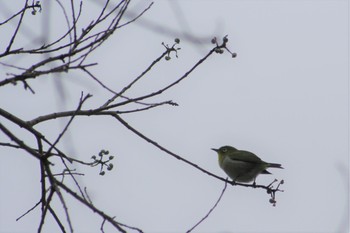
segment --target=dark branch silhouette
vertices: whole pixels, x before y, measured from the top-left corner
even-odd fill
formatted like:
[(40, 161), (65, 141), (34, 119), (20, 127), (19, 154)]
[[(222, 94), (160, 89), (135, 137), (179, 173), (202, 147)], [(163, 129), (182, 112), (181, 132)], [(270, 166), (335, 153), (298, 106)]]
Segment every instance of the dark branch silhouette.
[[(143, 71), (120, 90), (116, 91), (104, 84), (103, 78), (97, 76), (91, 71), (91, 67), (99, 65), (95, 62), (86, 62), (88, 58), (118, 30), (141, 20), (143, 15), (152, 7), (152, 3), (142, 11), (137, 13), (132, 13), (128, 11), (130, 0), (121, 0), (117, 3), (107, 0), (100, 7), (100, 13), (86, 25), (82, 24), (81, 20), (84, 9), (83, 2), (70, 1), (66, 2), (57, 1), (58, 7), (63, 13), (67, 28), (63, 34), (52, 40), (37, 46), (16, 47), (28, 13), (33, 17), (44, 10), (40, 1), (32, 1), (26, 0), (22, 8), (0, 23), (0, 26), (17, 20), (15, 28), (8, 41), (1, 41), (7, 45), (0, 53), (0, 66), (5, 70), (10, 70), (0, 80), (0, 89), (9, 85), (22, 84), (25, 90), (35, 95), (36, 91), (34, 80), (47, 79), (53, 74), (59, 74), (63, 76), (70, 72), (77, 71), (94, 81), (112, 96), (104, 100), (104, 103), (93, 108), (86, 108), (86, 102), (94, 96), (82, 93), (75, 108), (36, 116), (30, 120), (21, 118), (0, 106), (0, 130), (7, 137), (8, 141), (0, 142), (0, 146), (11, 149), (22, 150), (35, 159), (40, 164), (41, 188), (41, 196), (39, 201), (15, 220), (18, 221), (39, 207), (41, 214), (37, 232), (42, 232), (49, 214), (53, 218), (61, 232), (74, 232), (74, 223), (70, 215), (67, 200), (68, 195), (101, 218), (101, 231), (104, 232), (104, 227), (107, 222), (120, 232), (134, 231), (143, 232), (140, 228), (119, 222), (116, 218), (95, 206), (89, 197), (86, 187), (82, 188), (76, 176), (83, 176), (84, 173), (76, 171), (73, 166), (78, 163), (87, 167), (99, 167), (99, 175), (103, 175), (113, 169), (113, 155), (109, 155), (109, 151), (102, 149), (98, 154), (91, 157), (92, 161), (84, 161), (63, 151), (60, 147), (60, 141), (65, 137), (68, 130), (75, 121), (79, 121), (80, 117), (109, 117), (115, 120), (115, 124), (120, 124), (136, 135), (165, 153), (201, 172), (223, 182), (225, 186), (215, 204), (205, 216), (187, 232), (189, 232), (202, 223), (217, 206), (228, 185), (265, 189), (271, 197), (270, 202), (276, 204), (275, 195), (283, 181), (278, 183), (277, 188), (273, 187), (274, 182), (267, 186), (235, 183), (214, 174), (188, 160), (184, 156), (174, 153), (147, 136), (124, 120), (123, 114), (135, 114), (155, 108), (167, 106), (178, 106), (173, 100), (154, 101), (155, 97), (160, 96), (186, 79), (210, 57), (216, 54), (228, 53), (233, 57), (237, 56), (227, 48), (228, 40), (227, 36), (221, 39), (212, 38), (212, 48), (200, 59), (194, 62), (192, 66), (178, 78), (158, 89), (135, 97), (129, 97), (128, 92), (153, 69), (160, 65), (161, 60), (170, 60), (178, 55), (180, 48), (180, 41), (177, 37), (171, 45), (162, 42), (163, 50)], [(55, 139), (51, 141), (45, 132), (35, 127), (45, 122), (54, 121), (60, 118), (67, 118), (68, 120)], [(1, 59), (22, 57), (41, 56), (28, 65), (12, 63)], [(31, 143), (21, 135), (12, 131), (14, 125), (32, 135), (36, 143)], [(52, 202), (56, 196), (64, 212), (64, 217), (60, 216)], [(54, 173), (52, 169), (53, 165), (53, 158), (57, 164), (57, 157), (63, 171)], [(67, 184), (66, 179), (73, 181), (71, 186)], [(130, 106), (129, 110), (122, 109), (123, 106)], [(192, 40), (197, 41), (195, 37), (187, 35)], [(15, 91), (24, 91), (19, 86)], [(157, 30), (158, 26), (154, 24), (153, 29)]]

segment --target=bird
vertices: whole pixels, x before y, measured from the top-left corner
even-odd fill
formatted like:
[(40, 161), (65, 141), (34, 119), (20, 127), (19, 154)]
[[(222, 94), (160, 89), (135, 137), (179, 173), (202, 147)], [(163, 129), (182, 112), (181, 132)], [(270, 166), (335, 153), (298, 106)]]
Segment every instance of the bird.
[(256, 185), (255, 181), (257, 176), (261, 174), (272, 174), (265, 169), (270, 168), (278, 168), (283, 169), (282, 165), (277, 163), (269, 163), (262, 160), (256, 155), (251, 152), (237, 149), (231, 146), (223, 146), (218, 149), (213, 148), (211, 149), (218, 153), (218, 159), (219, 165), (230, 178), (235, 182), (245, 183), (249, 183), (253, 181), (253, 185)]

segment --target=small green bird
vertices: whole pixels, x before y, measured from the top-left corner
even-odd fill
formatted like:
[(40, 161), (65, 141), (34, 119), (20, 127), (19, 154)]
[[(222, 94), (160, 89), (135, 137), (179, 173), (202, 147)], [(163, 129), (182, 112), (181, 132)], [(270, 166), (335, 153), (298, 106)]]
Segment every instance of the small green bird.
[(239, 150), (233, 147), (229, 146), (224, 146), (218, 149), (211, 148), (218, 153), (218, 157), (219, 165), (231, 179), (235, 182), (239, 182), (248, 183), (254, 180), (254, 185), (256, 177), (260, 174), (272, 174), (265, 169), (270, 168), (279, 168), (283, 169), (282, 164), (272, 163), (268, 163), (262, 160), (254, 154), (248, 151)]

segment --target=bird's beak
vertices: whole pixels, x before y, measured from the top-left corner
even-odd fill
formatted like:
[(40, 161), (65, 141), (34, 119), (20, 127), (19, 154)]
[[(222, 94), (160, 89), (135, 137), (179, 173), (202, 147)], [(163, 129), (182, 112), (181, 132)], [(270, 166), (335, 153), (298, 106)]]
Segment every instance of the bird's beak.
[(210, 148), (216, 152), (219, 152), (219, 149), (212, 148)]

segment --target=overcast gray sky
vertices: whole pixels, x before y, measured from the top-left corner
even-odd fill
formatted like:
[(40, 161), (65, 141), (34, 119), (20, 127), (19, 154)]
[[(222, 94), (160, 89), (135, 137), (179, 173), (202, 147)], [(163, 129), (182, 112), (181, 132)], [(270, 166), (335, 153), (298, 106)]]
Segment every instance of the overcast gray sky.
[[(179, 57), (161, 63), (128, 94), (134, 96), (154, 90), (177, 79), (188, 70), (211, 49), (210, 38), (228, 36), (230, 49), (239, 55), (233, 60), (228, 53), (213, 56), (205, 62), (187, 79), (155, 100), (173, 100), (179, 107), (165, 106), (154, 110), (123, 116), (130, 124), (165, 147), (206, 169), (225, 178), (224, 172), (219, 168), (216, 154), (209, 149), (227, 145), (254, 152), (264, 160), (282, 164), (285, 170), (271, 169), (272, 175), (258, 176), (257, 184), (267, 184), (275, 178), (285, 180), (284, 193), (277, 193), (277, 207), (272, 207), (264, 190), (229, 186), (220, 203), (207, 220), (193, 232), (348, 232), (349, 219), (349, 2), (344, 0), (299, 1), (237, 1), (211, 0), (172, 1), (158, 0), (139, 21), (121, 29), (99, 49), (91, 60), (100, 64), (91, 70), (113, 90), (121, 90), (126, 83), (138, 75), (164, 50), (160, 42), (172, 44), (175, 36), (181, 39)], [(87, 160), (101, 149), (107, 149), (115, 156), (114, 169), (103, 177), (98, 175), (98, 169), (76, 168), (87, 175), (79, 179), (88, 191), (95, 205), (121, 222), (141, 228), (146, 232), (184, 232), (189, 229), (206, 214), (216, 201), (224, 185), (221, 181), (204, 174), (158, 150), (109, 118), (84, 118), (75, 121), (61, 146), (68, 152)], [(0, 232), (36, 232), (40, 218), (39, 208), (18, 222), (14, 220), (40, 200), (40, 181), (39, 166), (36, 160), (21, 151), (0, 148), (1, 159), (0, 168)], [(0, 107), (29, 120), (41, 114), (74, 109), (82, 92), (94, 94), (87, 104), (87, 108), (97, 106), (110, 96), (91, 80), (78, 73), (71, 73), (61, 81), (65, 96), (61, 97), (54, 79), (43, 79), (31, 82), (36, 91), (34, 96), (19, 85), (3, 88), (0, 92)], [(66, 29), (55, 2), (51, 2), (51, 11), (44, 0), (42, 13), (26, 19), (27, 31), (21, 35), (23, 40), (17, 43), (28, 44), (42, 33), (42, 21), (50, 16), (50, 36), (55, 36)], [(76, 232), (98, 232), (102, 220), (73, 200), (67, 199)], [(47, 133), (51, 139), (57, 137), (65, 120), (54, 123), (44, 123), (37, 128)], [(98, 13), (101, 5), (84, 1), (83, 16), (87, 23), (90, 16)], [(10, 9), (18, 9), (18, 1), (7, 1), (0, 13), (0, 21), (5, 20)], [(136, 1), (130, 8), (130, 12), (139, 12), (149, 5), (150, 1)], [(197, 44), (185, 39), (185, 33), (208, 39)], [(14, 25), (0, 27), (0, 37), (6, 37), (13, 29)], [(162, 26), (175, 34), (151, 30), (147, 24)], [(55, 223), (48, 221), (45, 232), (58, 231)], [(4, 135), (0, 133), (0, 141), (8, 141)], [(16, 62), (29, 63), (29, 57)], [(1, 70), (1, 79), (7, 78)], [(106, 224), (107, 233), (112, 229)]]

